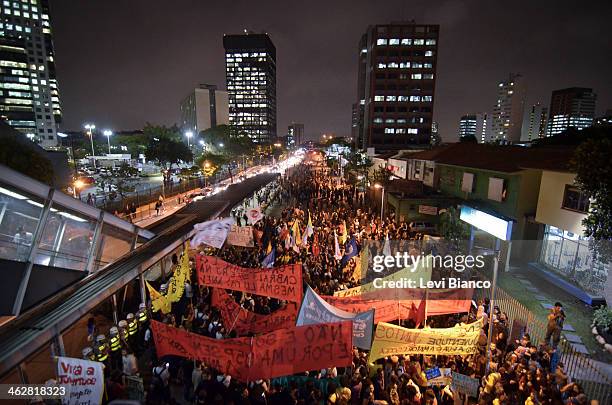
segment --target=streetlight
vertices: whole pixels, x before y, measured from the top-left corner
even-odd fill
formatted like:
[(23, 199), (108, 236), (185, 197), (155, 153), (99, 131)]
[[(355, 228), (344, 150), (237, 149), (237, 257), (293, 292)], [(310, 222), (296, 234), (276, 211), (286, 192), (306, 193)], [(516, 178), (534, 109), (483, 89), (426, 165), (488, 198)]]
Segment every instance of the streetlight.
[(219, 147), (222, 148), (224, 147), (224, 144), (223, 143), (219, 143)]
[[(74, 182), (73, 187), (73, 194), (74, 198), (77, 198), (77, 189), (81, 189), (85, 184), (82, 180), (78, 179)], [(79, 192), (79, 199), (80, 197), (80, 190)]]
[(185, 134), (186, 138), (187, 136), (188, 142), (188, 148), (190, 148), (190, 139), (193, 135), (193, 132), (191, 131), (187, 131)]
[(93, 168), (96, 169), (95, 156), (94, 146), (93, 139), (93, 130), (96, 128), (94, 124), (85, 124), (84, 127), (87, 131), (87, 133), (90, 138), (92, 150), (92, 154)]
[(27, 133), (26, 136), (30, 141), (34, 142), (35, 135), (32, 133)]
[(385, 188), (384, 186), (378, 183), (375, 183), (374, 186), (377, 189), (382, 189), (381, 202), (381, 213), (380, 215), (381, 223), (383, 222), (384, 210), (384, 204)]
[(113, 132), (110, 130), (104, 130), (103, 133), (107, 138), (108, 144), (109, 156), (111, 153), (110, 137), (113, 135)]

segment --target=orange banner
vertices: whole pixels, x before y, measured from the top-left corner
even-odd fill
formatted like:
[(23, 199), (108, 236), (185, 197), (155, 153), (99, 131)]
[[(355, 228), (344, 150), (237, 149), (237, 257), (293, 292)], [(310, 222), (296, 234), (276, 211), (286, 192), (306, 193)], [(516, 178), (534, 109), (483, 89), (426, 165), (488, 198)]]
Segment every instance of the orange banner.
[(341, 367), (350, 366), (352, 362), (352, 347), (353, 329), (351, 320), (342, 322), (319, 324), (281, 329), (253, 338), (253, 361), (249, 376), (251, 380), (280, 377), (311, 370), (318, 370), (330, 367)]
[(196, 255), (196, 265), (199, 283), (208, 286), (234, 290), (296, 302), (300, 302), (302, 298), (302, 269), (301, 264), (286, 265), (273, 268), (244, 268), (224, 261), (214, 256)]
[(236, 338), (219, 340), (192, 333), (152, 320), (151, 326), (158, 358), (168, 355), (180, 356), (186, 358), (199, 360), (208, 366), (216, 369), (225, 374), (229, 374), (242, 381), (248, 381), (248, 364), (251, 345), (251, 338)]
[(237, 335), (256, 334), (265, 333), (277, 329), (295, 326), (298, 309), (296, 304), (292, 302), (287, 303), (286, 306), (268, 315), (263, 315), (255, 313), (242, 308), (224, 289), (214, 288), (212, 296), (212, 305), (220, 310), (223, 323), (228, 331), (231, 330), (236, 331)]
[(423, 300), (376, 300), (364, 299), (356, 297), (347, 297), (321, 296), (325, 301), (334, 306), (345, 311), (353, 313), (359, 313), (374, 308), (375, 310), (375, 323), (382, 322), (389, 322), (399, 319), (403, 320), (412, 319), (418, 324), (424, 320), (424, 305)]
[(152, 320), (151, 325), (158, 358), (168, 355), (173, 355), (202, 361), (206, 365), (244, 382), (286, 376), (307, 371), (337, 366), (342, 367), (352, 365), (352, 340), (353, 330), (351, 321), (311, 325), (280, 329), (252, 338), (213, 339), (166, 325)]

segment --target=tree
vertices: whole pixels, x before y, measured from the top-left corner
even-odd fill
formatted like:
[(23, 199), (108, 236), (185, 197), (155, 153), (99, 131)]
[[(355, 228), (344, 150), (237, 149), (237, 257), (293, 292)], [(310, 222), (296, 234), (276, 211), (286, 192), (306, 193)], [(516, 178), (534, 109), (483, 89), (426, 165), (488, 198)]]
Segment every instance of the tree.
[(441, 136), (437, 133), (432, 133), (430, 139), (430, 145), (433, 147), (440, 145), (442, 141)]
[(472, 134), (468, 134), (470, 135), (461, 136), (459, 140), (460, 143), (477, 143), (477, 138)]
[(242, 155), (252, 154), (255, 145), (251, 138), (246, 133), (238, 131), (237, 129), (228, 125), (219, 125), (201, 132), (200, 135), (202, 139), (206, 144), (211, 145), (217, 153), (234, 157)]
[[(149, 160), (155, 161), (163, 168), (171, 168), (173, 164), (177, 164), (182, 161), (187, 162), (193, 160), (193, 153), (182, 140), (178, 128), (175, 126), (169, 128), (164, 126), (155, 126), (148, 124), (142, 129), (148, 141), (146, 151), (146, 155)], [(164, 173), (167, 178), (169, 174)]]
[(25, 139), (18, 139), (19, 136), (26, 138), (23, 134), (12, 131), (2, 138), (2, 148), (0, 148), (0, 163), (10, 168), (49, 185), (53, 185), (54, 173), (53, 167), (50, 161), (44, 155), (42, 150), (39, 151), (34, 144), (28, 144), (29, 140)]
[(454, 248), (458, 248), (461, 241), (465, 241), (469, 236), (469, 229), (466, 223), (461, 220), (459, 210), (455, 207), (449, 207), (440, 217), (440, 230), (441, 234)]
[(391, 177), (393, 174), (392, 170), (391, 172), (387, 167), (379, 167), (373, 172), (372, 179), (374, 183), (378, 183), (386, 189), (390, 185), (391, 181)]
[[(139, 154), (146, 152), (146, 148), (148, 143), (148, 139), (147, 135), (143, 134), (132, 134), (128, 135), (118, 135), (114, 136), (111, 140), (114, 145), (126, 146), (127, 152), (133, 157), (138, 157)], [(125, 150), (120, 152), (125, 153)]]
[(576, 174), (576, 183), (591, 201), (587, 217), (582, 221), (585, 228), (585, 235), (590, 238), (590, 248), (594, 256), (603, 263), (610, 263), (612, 259), (612, 164), (612, 137), (597, 136), (586, 140), (579, 145), (571, 162), (571, 168)]

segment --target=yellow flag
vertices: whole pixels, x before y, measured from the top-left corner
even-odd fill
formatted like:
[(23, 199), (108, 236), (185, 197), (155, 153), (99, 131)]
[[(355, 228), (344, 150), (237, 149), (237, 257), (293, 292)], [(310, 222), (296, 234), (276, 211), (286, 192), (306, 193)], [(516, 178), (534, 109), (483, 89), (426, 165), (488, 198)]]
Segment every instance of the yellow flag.
[(270, 241), (269, 241), (266, 251), (266, 255), (270, 254), (272, 250), (272, 246)]
[(144, 281), (149, 292), (150, 297), (152, 302), (152, 308), (153, 312), (160, 311), (165, 314), (169, 313), (171, 310), (171, 304), (169, 300), (150, 285), (148, 281)]
[(348, 232), (345, 221), (344, 219), (342, 222), (343, 227), (343, 231), (341, 235), (340, 241), (341, 245), (345, 246), (343, 245), (345, 244), (348, 237)]
[(178, 302), (181, 298), (184, 292), (185, 282), (190, 273), (189, 260), (189, 250), (188, 252), (189, 245), (186, 245), (181, 257), (181, 261), (179, 267), (175, 272), (168, 286), (168, 291), (166, 297), (171, 302)]
[(295, 245), (299, 246), (301, 244), (302, 240), (301, 234), (298, 222), (299, 222), (296, 218), (293, 224), (292, 231)]
[(378, 322), (370, 353), (369, 362), (385, 357), (395, 355), (422, 354), (433, 355), (469, 355), (477, 351), (477, 344), (483, 324), (483, 319), (473, 323), (457, 325), (452, 328), (439, 328), (409, 329), (383, 322)]

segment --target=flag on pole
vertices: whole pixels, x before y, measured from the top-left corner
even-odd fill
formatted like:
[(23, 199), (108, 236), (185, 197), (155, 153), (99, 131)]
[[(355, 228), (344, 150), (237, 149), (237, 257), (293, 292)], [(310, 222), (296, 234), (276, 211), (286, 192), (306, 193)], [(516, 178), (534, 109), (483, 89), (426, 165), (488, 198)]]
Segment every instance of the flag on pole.
[(274, 267), (275, 261), (275, 250), (273, 249), (272, 248), (268, 255), (264, 258), (261, 264), (263, 268), (270, 268)]
[(164, 315), (171, 311), (171, 303), (166, 297), (156, 290), (150, 285), (148, 281), (144, 281), (148, 290), (151, 299), (152, 309), (153, 312), (161, 311)]
[(345, 251), (341, 261), (340, 268), (344, 268), (350, 259), (354, 257), (358, 254), (358, 247), (355, 238), (353, 237), (348, 243), (345, 247)]
[(336, 260), (340, 260), (342, 258), (342, 254), (341, 254), (339, 245), (338, 240), (337, 234), (334, 230), (334, 240), (335, 250), (334, 257)]
[(308, 237), (312, 236), (314, 232), (313, 226), (312, 224), (310, 212), (309, 213), (308, 222), (306, 230), (306, 233)]
[(298, 219), (295, 219), (293, 224), (292, 231), (293, 236), (295, 245), (299, 246), (301, 244), (302, 240)]
[(261, 211), (261, 207), (255, 207), (247, 210), (246, 214), (248, 219), (248, 223), (250, 224), (254, 224), (256, 223), (263, 218), (263, 215)]

